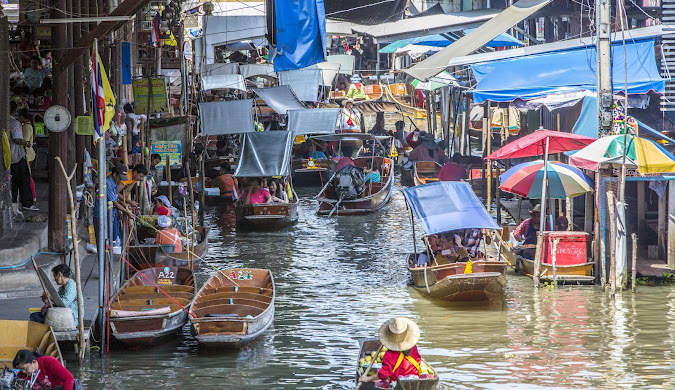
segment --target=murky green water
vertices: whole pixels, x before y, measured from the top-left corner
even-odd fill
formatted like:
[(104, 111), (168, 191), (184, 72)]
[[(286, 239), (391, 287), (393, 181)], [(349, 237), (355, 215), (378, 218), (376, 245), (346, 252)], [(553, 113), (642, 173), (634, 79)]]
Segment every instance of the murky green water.
[[(210, 208), (207, 223), (212, 227), (209, 261), (216, 267), (267, 267), (273, 271), (277, 288), (275, 323), (262, 338), (242, 351), (217, 353), (201, 351), (187, 329), (175, 340), (145, 351), (116, 350), (102, 360), (95, 354), (82, 368), (72, 370), (91, 389), (353, 389), (355, 360), (359, 338), (375, 336), (379, 324), (395, 315), (405, 315), (417, 320), (423, 332), (419, 345), (421, 354), (439, 372), (443, 389), (622, 388), (671, 388), (675, 387), (675, 290), (670, 287), (642, 287), (636, 296), (625, 292), (612, 301), (597, 287), (533, 289), (530, 279), (509, 274), (506, 300), (488, 306), (454, 305), (426, 298), (407, 286), (408, 277), (403, 258), (412, 248), (411, 230), (402, 195), (397, 190), (387, 208), (371, 216), (325, 219), (314, 214), (316, 188), (301, 188), (300, 221), (295, 228), (275, 233), (239, 233), (233, 229), (234, 216)], [(200, 271), (200, 283), (212, 272), (208, 267)]]

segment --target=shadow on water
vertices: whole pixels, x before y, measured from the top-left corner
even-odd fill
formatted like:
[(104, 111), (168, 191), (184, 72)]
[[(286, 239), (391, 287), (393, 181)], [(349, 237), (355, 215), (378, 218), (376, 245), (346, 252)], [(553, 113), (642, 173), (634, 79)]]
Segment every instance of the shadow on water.
[(621, 293), (612, 301), (598, 287), (533, 289), (531, 279), (509, 273), (505, 299), (487, 304), (450, 303), (427, 298), (409, 286), (405, 257), (413, 248), (409, 217), (400, 191), (394, 191), (391, 203), (378, 213), (366, 216), (328, 218), (315, 215), (317, 188), (298, 188), (300, 220), (295, 227), (275, 232), (237, 232), (231, 210), (206, 209), (206, 223), (211, 229), (208, 265), (199, 270), (197, 281), (200, 286), (216, 267), (249, 267), (268, 268), (274, 273), (277, 290), (275, 323), (260, 339), (241, 351), (212, 351), (200, 349), (187, 326), (174, 340), (144, 351), (116, 350), (103, 359), (96, 356), (74, 371), (90, 389), (188, 388), (267, 389), (354, 389), (354, 368), (359, 338), (374, 337), (380, 324), (393, 316), (404, 315), (418, 322), (423, 332), (419, 344), (421, 354), (439, 373), (443, 389), (624, 388), (674, 388), (675, 376), (675, 292), (668, 286), (642, 288), (637, 295)]

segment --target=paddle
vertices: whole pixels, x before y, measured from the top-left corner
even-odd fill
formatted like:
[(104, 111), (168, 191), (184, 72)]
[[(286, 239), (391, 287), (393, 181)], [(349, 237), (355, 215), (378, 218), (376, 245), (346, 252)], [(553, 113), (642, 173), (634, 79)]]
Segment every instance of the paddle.
[(337, 209), (343, 199), (343, 197), (341, 196), (334, 207), (331, 211), (328, 216), (330, 218)]
[[(383, 347), (385, 347), (381, 344), (380, 343), (380, 347), (377, 352), (375, 356), (370, 362), (366, 370), (365, 370), (363, 375), (367, 375), (371, 368), (372, 368), (373, 364), (379, 355), (382, 350)], [(359, 390), (359, 389), (364, 382), (359, 382), (357, 385), (355, 390)]]

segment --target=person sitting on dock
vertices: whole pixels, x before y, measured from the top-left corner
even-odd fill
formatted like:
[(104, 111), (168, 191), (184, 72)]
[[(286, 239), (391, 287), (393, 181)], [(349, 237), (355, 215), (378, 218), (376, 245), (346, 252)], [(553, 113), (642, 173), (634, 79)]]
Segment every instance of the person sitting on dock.
[(455, 153), (452, 158), (451, 162), (446, 163), (441, 169), (438, 176), (440, 181), (459, 181), (466, 180), (468, 177), (466, 170), (460, 163), (462, 157), (460, 153)]
[(155, 238), (155, 244), (165, 244), (174, 245), (173, 253), (178, 253), (183, 252), (180, 232), (175, 227), (171, 228), (172, 222), (170, 217), (166, 216), (159, 216), (157, 219), (157, 224), (159, 228)]
[(283, 189), (283, 187), (279, 180), (280, 179), (272, 179), (269, 183), (268, 189), (271, 196), (270, 197), (269, 202), (280, 203), (288, 203), (288, 194)]
[(408, 157), (408, 161), (432, 161), (442, 165), (448, 162), (448, 158), (444, 151), (440, 148), (438, 146), (433, 135), (431, 134), (427, 134), (419, 137), (421, 143), (415, 147)]
[[(73, 376), (56, 358), (49, 356), (44, 356), (36, 352), (24, 349), (18, 351), (14, 358), (12, 363), (14, 368), (20, 370), (17, 376), (18, 378), (27, 382), (30, 387), (25, 387), (31, 390), (57, 389), (68, 390), (74, 390), (76, 381)], [(78, 388), (82, 388), (78, 381)]]
[(220, 175), (218, 178), (218, 185), (220, 192), (220, 196), (223, 197), (237, 201), (236, 200), (239, 198), (237, 190), (238, 186), (238, 182), (236, 178), (233, 177), (231, 170), (231, 165), (228, 161), (220, 165)]
[[(59, 286), (58, 293), (65, 307), (71, 310), (76, 325), (78, 321), (77, 296), (76, 282), (71, 279), (71, 268), (64, 264), (60, 264), (52, 268), (52, 274), (57, 285)], [(46, 310), (43, 309), (39, 312), (35, 312), (30, 315), (30, 320), (39, 323), (44, 323), (46, 314)], [(47, 305), (47, 296), (43, 294), (43, 301)]]
[(376, 163), (372, 158), (366, 162), (366, 168), (364, 169), (365, 181), (367, 183), (381, 183), (381, 175)]
[(271, 195), (268, 190), (263, 187), (263, 182), (261, 178), (251, 178), (248, 182), (248, 188), (242, 193), (243, 204), (247, 205), (250, 204), (255, 204), (268, 203), (271, 197)]
[(369, 376), (363, 375), (359, 378), (359, 382), (366, 382), (377, 381), (374, 385), (378, 388), (389, 388), (390, 382), (396, 381), (402, 377), (414, 376), (420, 378), (431, 378), (426, 364), (422, 359), (416, 346), (417, 342), (420, 337), (420, 330), (416, 323), (405, 317), (397, 317), (387, 321), (379, 329), (379, 338), (380, 342), (386, 349), (382, 361), (382, 366), (376, 374)]

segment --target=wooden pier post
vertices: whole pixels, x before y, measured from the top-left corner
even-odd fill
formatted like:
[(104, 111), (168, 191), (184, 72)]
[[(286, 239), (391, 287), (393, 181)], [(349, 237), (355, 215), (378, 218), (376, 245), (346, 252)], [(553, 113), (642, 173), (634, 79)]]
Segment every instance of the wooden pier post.
[[(599, 255), (596, 261), (600, 264), (601, 285), (604, 291), (606, 284), (607, 280), (606, 263), (606, 258), (605, 241), (601, 238), (599, 243), (597, 243), (599, 250)], [(599, 222), (596, 222), (596, 230), (599, 230)]]
[(642, 181), (638, 181), (637, 183), (637, 233), (638, 237), (646, 237), (646, 223), (645, 225), (646, 203), (645, 196), (646, 182)]
[(616, 231), (615, 208), (615, 199), (613, 191), (607, 191), (607, 206), (610, 229), (610, 240), (609, 244), (610, 262), (609, 276), (610, 278), (610, 294), (614, 296), (616, 289)]
[(522, 209), (523, 197), (519, 195), (518, 194), (518, 199), (516, 211), (516, 222), (518, 225), (522, 222), (521, 215)]
[[(500, 227), (502, 223), (501, 208), (501, 200), (500, 202), (501, 191), (499, 185), (497, 185), (495, 189), (495, 201), (496, 213), (497, 223)], [(499, 166), (495, 166), (496, 172), (496, 176), (499, 177), (500, 175), (500, 170)]]
[(552, 266), (553, 280), (553, 284), (556, 288), (558, 284), (557, 271), (557, 250), (560, 240), (560, 238), (554, 238), (553, 241), (552, 246), (552, 250), (551, 254), (552, 258)]
[(666, 199), (667, 193), (664, 192), (664, 196), (659, 197), (658, 202), (658, 228), (657, 232), (658, 250), (658, 256), (660, 260), (666, 260), (666, 220), (666, 216), (668, 212), (666, 205)]
[(166, 156), (166, 166), (165, 164), (166, 171), (166, 175), (168, 186), (168, 196), (169, 202), (172, 206), (173, 205), (172, 196), (172, 178), (170, 160), (168, 153)]
[(636, 234), (632, 232), (631, 238), (632, 236), (632, 258), (631, 281), (631, 285), (632, 293), (636, 293), (636, 267), (637, 257), (638, 239)]
[(539, 287), (540, 281), (541, 266), (543, 246), (543, 236), (542, 232), (538, 232), (537, 239), (535, 254), (535, 259), (533, 275), (534, 287)]

